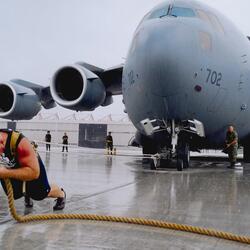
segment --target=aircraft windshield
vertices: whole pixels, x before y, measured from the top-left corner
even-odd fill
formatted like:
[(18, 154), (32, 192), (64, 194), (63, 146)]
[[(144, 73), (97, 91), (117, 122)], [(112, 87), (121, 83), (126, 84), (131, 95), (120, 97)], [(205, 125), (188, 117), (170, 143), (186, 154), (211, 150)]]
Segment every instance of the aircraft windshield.
[(155, 10), (148, 14), (144, 19), (144, 20), (149, 19), (161, 18), (166, 16), (183, 17), (194, 17), (196, 16), (194, 11), (191, 9), (190, 8), (178, 7), (168, 5)]
[(161, 18), (162, 17), (167, 16), (169, 11), (169, 7), (167, 6), (164, 7), (159, 9), (158, 9), (154, 11), (149, 15), (147, 19)]
[(195, 12), (192, 9), (180, 7), (173, 7), (171, 10), (170, 15), (178, 17), (193, 17), (195, 16)]

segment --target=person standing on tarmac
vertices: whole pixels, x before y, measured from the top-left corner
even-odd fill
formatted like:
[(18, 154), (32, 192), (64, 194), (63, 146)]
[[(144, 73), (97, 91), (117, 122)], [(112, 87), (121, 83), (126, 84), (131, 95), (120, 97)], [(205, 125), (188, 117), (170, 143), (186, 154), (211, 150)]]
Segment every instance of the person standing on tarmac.
[(68, 137), (65, 131), (63, 138), (62, 136), (63, 143), (62, 141), (63, 147), (62, 148), (62, 152), (64, 152), (64, 148), (65, 148), (67, 153), (68, 151)]
[(111, 132), (109, 132), (106, 138), (106, 144), (108, 152), (109, 152), (109, 149), (112, 155), (113, 147), (113, 139), (111, 135)]
[(25, 196), (25, 207), (32, 207), (33, 203), (31, 199), (38, 200), (42, 200), (48, 197), (52, 198), (56, 198), (56, 203), (53, 208), (55, 210), (60, 210), (64, 209), (66, 201), (66, 194), (63, 189), (54, 184), (50, 185), (48, 181), (45, 167), (38, 153), (34, 149), (30, 141), (20, 133), (18, 132), (6, 129), (0, 129), (0, 175), (1, 183), (6, 194), (8, 193), (3, 179), (10, 178), (12, 185), (15, 200)]
[(229, 126), (226, 135), (226, 151), (228, 154), (229, 159), (230, 163), (230, 166), (227, 168), (234, 168), (236, 164), (237, 159), (238, 141), (238, 135), (234, 127), (233, 126)]
[(46, 145), (46, 151), (50, 151), (51, 136), (50, 131), (47, 131), (47, 134), (45, 136), (45, 142), (47, 142)]

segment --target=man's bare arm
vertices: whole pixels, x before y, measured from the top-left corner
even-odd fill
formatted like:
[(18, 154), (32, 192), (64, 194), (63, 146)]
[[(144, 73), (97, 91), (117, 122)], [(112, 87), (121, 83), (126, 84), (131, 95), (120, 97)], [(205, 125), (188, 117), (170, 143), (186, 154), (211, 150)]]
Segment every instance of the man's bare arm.
[(39, 177), (40, 172), (38, 160), (36, 154), (29, 141), (25, 138), (23, 138), (19, 144), (17, 150), (17, 155), (20, 167), (16, 169), (8, 169), (4, 167), (0, 167), (0, 178), (11, 178), (19, 180), (28, 181), (36, 179)]

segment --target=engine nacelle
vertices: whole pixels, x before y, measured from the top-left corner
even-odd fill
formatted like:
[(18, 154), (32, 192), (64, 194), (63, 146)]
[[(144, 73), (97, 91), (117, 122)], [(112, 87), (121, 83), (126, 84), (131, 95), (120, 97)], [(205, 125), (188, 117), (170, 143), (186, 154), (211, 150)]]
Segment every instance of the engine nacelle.
[(32, 89), (21, 86), (10, 81), (8, 82), (0, 83), (0, 118), (15, 120), (26, 120), (33, 118), (41, 109), (41, 103), (39, 98), (37, 95)]
[(66, 66), (61, 68), (54, 74), (50, 88), (52, 96), (56, 103), (63, 107), (73, 110), (80, 111), (91, 111), (101, 105), (105, 103), (106, 95), (106, 90), (102, 81), (99, 77), (92, 72), (80, 65), (76, 64), (74, 65)]

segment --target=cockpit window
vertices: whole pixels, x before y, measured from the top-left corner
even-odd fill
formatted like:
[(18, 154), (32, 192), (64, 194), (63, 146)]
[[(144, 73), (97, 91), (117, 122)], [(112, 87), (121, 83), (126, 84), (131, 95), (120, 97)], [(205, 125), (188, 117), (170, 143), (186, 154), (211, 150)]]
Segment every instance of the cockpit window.
[(168, 8), (167, 6), (164, 8), (158, 9), (154, 11), (149, 15), (148, 19), (160, 18), (168, 15)]
[(171, 10), (170, 15), (178, 17), (195, 17), (195, 13), (192, 9), (188, 8), (178, 7), (173, 7)]
[(170, 6), (171, 5), (163, 7), (162, 7), (159, 9), (154, 10), (153, 12), (144, 19), (150, 19), (161, 18), (166, 16), (183, 17), (194, 17), (196, 16), (194, 11), (193, 10), (189, 8), (180, 7)]

